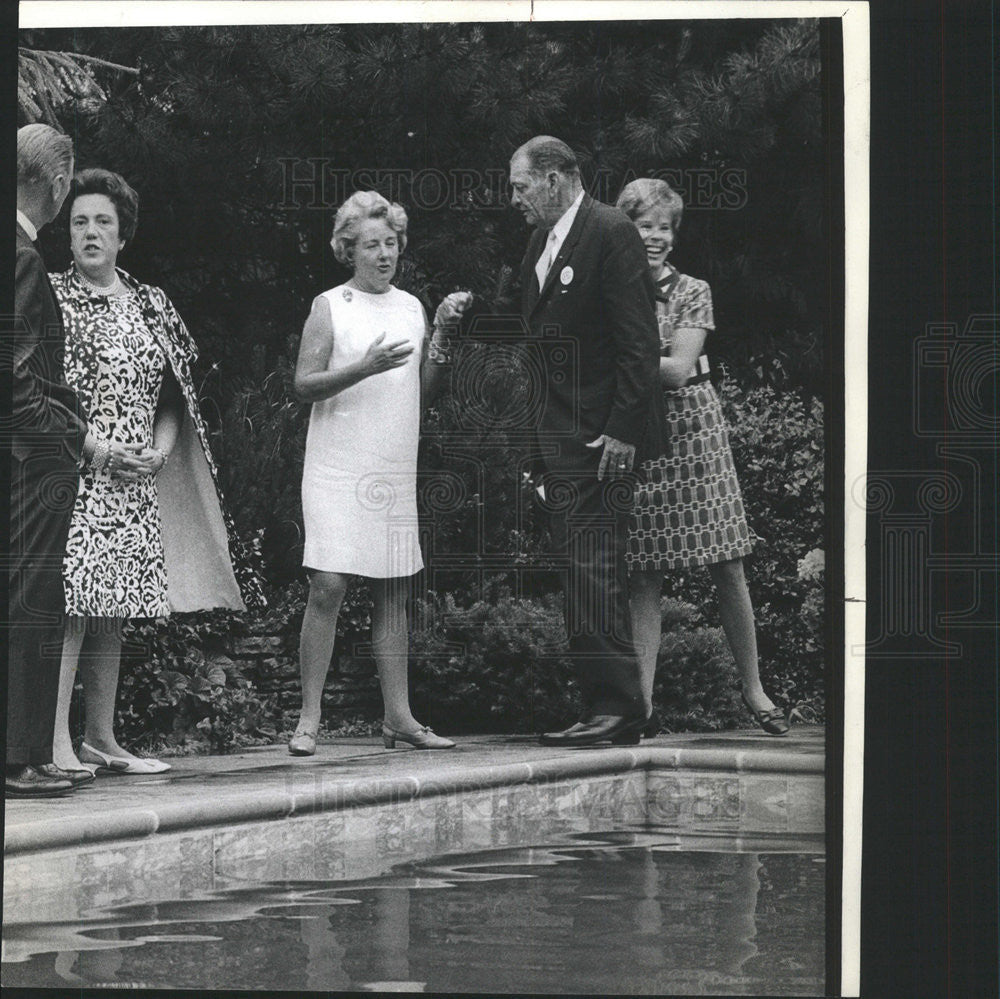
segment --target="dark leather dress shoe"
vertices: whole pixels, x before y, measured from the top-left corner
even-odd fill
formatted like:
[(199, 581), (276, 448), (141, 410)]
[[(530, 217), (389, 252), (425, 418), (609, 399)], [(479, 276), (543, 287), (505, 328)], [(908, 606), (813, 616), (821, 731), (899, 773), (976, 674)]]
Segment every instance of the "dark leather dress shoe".
[[(611, 742), (617, 739), (622, 740), (634, 730), (637, 734), (646, 723), (647, 719), (643, 716), (609, 715), (595, 715), (561, 732), (544, 734), (540, 740), (543, 745), (557, 746), (571, 748), (588, 746), (603, 742)], [(627, 744), (620, 740), (619, 744)]]
[(19, 765), (5, 768), (5, 798), (44, 798), (61, 796), (72, 790), (74, 784), (69, 780), (47, 775), (34, 767), (27, 765)]
[(89, 783), (95, 779), (94, 773), (88, 769), (72, 770), (65, 770), (51, 763), (37, 766), (36, 770), (45, 776), (58, 780), (69, 780), (73, 788)]
[(543, 733), (539, 738), (540, 745), (556, 746), (565, 745), (565, 739), (580, 730), (586, 727), (585, 721), (578, 721), (566, 729), (556, 732)]
[(612, 745), (639, 745), (640, 737), (650, 739), (655, 737), (659, 734), (660, 722), (658, 714), (654, 711), (647, 720), (641, 730), (637, 728), (630, 729), (612, 738)]

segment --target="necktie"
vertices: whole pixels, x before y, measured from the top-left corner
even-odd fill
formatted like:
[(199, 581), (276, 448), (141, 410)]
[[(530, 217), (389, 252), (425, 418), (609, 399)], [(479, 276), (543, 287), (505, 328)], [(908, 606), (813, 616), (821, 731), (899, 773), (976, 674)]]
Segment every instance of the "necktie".
[(553, 228), (550, 232), (544, 250), (536, 264), (536, 275), (538, 279), (539, 289), (543, 287), (549, 270), (556, 255), (556, 235)]

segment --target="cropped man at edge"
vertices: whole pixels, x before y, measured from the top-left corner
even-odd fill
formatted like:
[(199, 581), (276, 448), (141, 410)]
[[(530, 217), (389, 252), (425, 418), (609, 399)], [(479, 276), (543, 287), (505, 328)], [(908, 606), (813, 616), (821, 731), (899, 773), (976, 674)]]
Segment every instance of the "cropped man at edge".
[(78, 399), (65, 382), (62, 369), (64, 334), (61, 316), (42, 259), (34, 245), (39, 229), (56, 218), (69, 190), (73, 171), (72, 139), (45, 124), (32, 124), (17, 130), (17, 212), (14, 322), (6, 331), (12, 370), (12, 410), (9, 428), (11, 449), (7, 712), (5, 798), (59, 796), (92, 779), (88, 772), (70, 773), (52, 765), (52, 747), (64, 613), (62, 565), (81, 463), (92, 456), (95, 444)]

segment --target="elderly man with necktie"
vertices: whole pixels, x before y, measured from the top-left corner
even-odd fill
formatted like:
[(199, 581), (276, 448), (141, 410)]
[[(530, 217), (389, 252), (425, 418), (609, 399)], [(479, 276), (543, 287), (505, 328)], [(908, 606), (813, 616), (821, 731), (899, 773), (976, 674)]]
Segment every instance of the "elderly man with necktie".
[(553, 334), (572, 343), (576, 366), (570, 377), (550, 364), (546, 372), (546, 403), (535, 429), (543, 484), (550, 505), (553, 542), (567, 557), (568, 573), (564, 589), (569, 650), (584, 704), (580, 721), (562, 731), (543, 734), (542, 744), (575, 747), (609, 741), (618, 744), (637, 744), (646, 716), (629, 618), (625, 548), (639, 462), (662, 453), (662, 423), (658, 409), (659, 340), (652, 284), (642, 240), (624, 214), (586, 195), (575, 155), (567, 144), (551, 136), (537, 136), (518, 148), (510, 161), (511, 202), (534, 228), (521, 268), (522, 310), (529, 337)]

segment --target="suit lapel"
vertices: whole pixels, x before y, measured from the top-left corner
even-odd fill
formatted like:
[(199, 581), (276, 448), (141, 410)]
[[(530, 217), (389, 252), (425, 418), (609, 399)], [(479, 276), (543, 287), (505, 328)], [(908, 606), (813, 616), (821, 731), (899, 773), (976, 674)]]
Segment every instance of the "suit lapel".
[[(545, 282), (533, 304), (531, 311), (548, 295), (566, 263), (569, 259), (575, 246), (588, 219), (593, 203), (591, 198), (585, 194), (569, 231), (561, 246), (559, 251), (548, 272)], [(537, 284), (537, 279), (532, 284)]]
[[(62, 326), (62, 319), (56, 295), (43, 260), (42, 273), (44, 277), (44, 285), (47, 290), (51, 309), (55, 314), (60, 326)], [(18, 220), (16, 224), (16, 239), (22, 246), (33, 249), (38, 254), (38, 247)]]

